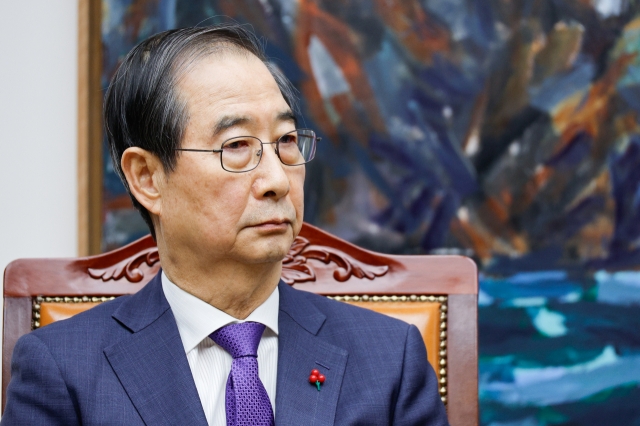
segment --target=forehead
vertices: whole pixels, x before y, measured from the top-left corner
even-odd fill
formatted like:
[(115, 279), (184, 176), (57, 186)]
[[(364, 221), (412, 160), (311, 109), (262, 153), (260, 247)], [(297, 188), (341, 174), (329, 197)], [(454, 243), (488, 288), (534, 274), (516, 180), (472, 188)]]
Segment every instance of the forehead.
[(211, 54), (197, 60), (189, 66), (178, 82), (177, 86), (179, 95), (186, 103), (191, 117), (206, 108), (208, 114), (214, 113), (225, 114), (244, 113), (264, 113), (271, 109), (289, 109), (274, 78), (261, 60), (248, 52), (240, 52), (229, 50)]

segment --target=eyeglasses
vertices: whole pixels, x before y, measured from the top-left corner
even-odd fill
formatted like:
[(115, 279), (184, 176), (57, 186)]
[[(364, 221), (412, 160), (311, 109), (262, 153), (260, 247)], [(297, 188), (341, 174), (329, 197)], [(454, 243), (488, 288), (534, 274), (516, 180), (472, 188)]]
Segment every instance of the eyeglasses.
[(179, 151), (220, 153), (220, 160), (222, 168), (227, 171), (234, 173), (248, 172), (256, 168), (260, 162), (263, 152), (263, 145), (275, 144), (275, 152), (282, 163), (291, 166), (302, 165), (311, 161), (315, 157), (316, 143), (322, 139), (316, 136), (315, 131), (308, 129), (299, 129), (286, 133), (274, 142), (263, 142), (255, 136), (241, 136), (228, 139), (222, 144), (220, 149), (189, 149), (185, 148), (175, 149)]

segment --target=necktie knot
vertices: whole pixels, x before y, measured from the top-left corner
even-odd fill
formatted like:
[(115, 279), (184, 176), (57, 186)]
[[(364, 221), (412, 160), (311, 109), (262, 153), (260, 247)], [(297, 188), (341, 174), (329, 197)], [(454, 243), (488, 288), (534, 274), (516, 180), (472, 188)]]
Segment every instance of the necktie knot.
[(236, 323), (230, 324), (219, 329), (212, 333), (210, 337), (213, 341), (227, 351), (234, 359), (248, 356), (257, 357), (257, 352), (258, 346), (266, 325), (254, 322), (245, 322), (243, 323)]

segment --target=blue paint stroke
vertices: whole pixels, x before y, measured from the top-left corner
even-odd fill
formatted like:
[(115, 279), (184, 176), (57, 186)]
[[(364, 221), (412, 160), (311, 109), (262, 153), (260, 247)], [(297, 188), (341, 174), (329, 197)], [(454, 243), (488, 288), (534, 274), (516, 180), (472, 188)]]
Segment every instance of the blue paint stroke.
[(610, 304), (627, 306), (632, 305), (640, 305), (640, 272), (632, 271), (626, 271), (611, 273), (604, 271), (598, 271), (594, 276), (597, 283), (597, 298), (598, 302)]
[(553, 75), (544, 80), (540, 86), (528, 88), (531, 98), (531, 104), (545, 112), (551, 113), (557, 105), (571, 96), (578, 91), (587, 89), (595, 75), (595, 67), (591, 60), (581, 56), (576, 62), (573, 69), (564, 74)]
[(598, 357), (589, 362), (572, 366), (566, 366), (535, 368), (514, 368), (513, 373), (513, 382), (495, 381), (481, 384), (482, 399), (487, 400), (499, 401), (505, 404), (522, 406), (529, 405), (545, 406), (581, 400), (604, 390), (632, 383), (640, 383), (640, 355), (624, 357), (619, 357), (611, 346), (607, 346)]
[(613, 188), (612, 194), (616, 202), (615, 213), (615, 228), (613, 236), (609, 244), (609, 256), (603, 260), (599, 259), (588, 262), (589, 266), (599, 269), (603, 268), (628, 269), (640, 264), (640, 166), (640, 135), (632, 134), (626, 147), (621, 153), (611, 153), (609, 160), (609, 169)]
[(549, 300), (568, 301), (579, 299), (583, 293), (586, 284), (569, 279), (567, 271), (558, 270), (556, 271), (525, 272), (502, 278), (482, 277), (480, 281), (480, 288), (492, 302), (506, 306), (524, 306), (520, 302), (524, 299), (534, 299), (534, 306), (546, 304)]

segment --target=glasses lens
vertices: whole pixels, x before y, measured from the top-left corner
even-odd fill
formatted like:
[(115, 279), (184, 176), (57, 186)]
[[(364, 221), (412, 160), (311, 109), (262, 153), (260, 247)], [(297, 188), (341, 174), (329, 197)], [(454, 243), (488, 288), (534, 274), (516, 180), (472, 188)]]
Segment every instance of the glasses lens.
[(256, 167), (260, 160), (261, 154), (261, 144), (258, 139), (251, 137), (238, 137), (226, 141), (222, 146), (221, 159), (223, 168), (229, 171), (236, 172), (251, 170)]
[(278, 141), (278, 150), (281, 161), (285, 164), (290, 165), (300, 165), (308, 162), (312, 160), (315, 154), (316, 136), (314, 131), (306, 129), (300, 129), (288, 133), (282, 136)]

